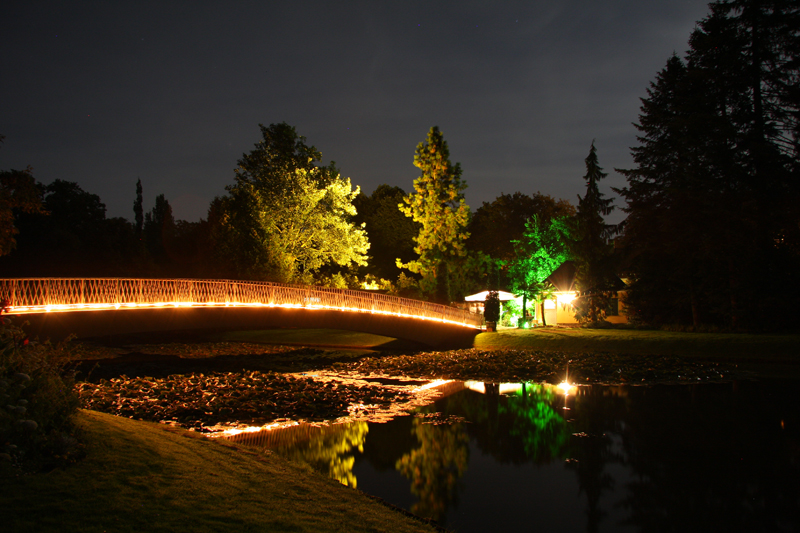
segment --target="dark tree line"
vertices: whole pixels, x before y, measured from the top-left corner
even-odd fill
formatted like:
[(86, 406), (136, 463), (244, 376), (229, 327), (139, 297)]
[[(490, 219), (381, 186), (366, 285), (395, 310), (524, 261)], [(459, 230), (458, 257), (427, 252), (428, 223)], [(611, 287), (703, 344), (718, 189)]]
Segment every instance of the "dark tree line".
[(793, 0), (734, 0), (711, 3), (709, 15), (698, 24), (689, 41), (690, 48), (684, 59), (673, 55), (648, 89), (648, 96), (642, 100), (638, 145), (632, 149), (635, 168), (621, 170), (629, 185), (618, 191), (627, 202), (624, 238), (626, 261), (622, 267), (631, 281), (628, 304), (638, 320), (655, 324), (689, 324), (696, 328), (710, 325), (736, 329), (785, 326), (795, 313), (800, 289), (792, 279), (800, 269), (800, 83), (800, 2)]
[(134, 205), (134, 223), (120, 217), (106, 218), (106, 207), (97, 195), (84, 191), (77, 183), (56, 180), (47, 186), (33, 181), (33, 196), (40, 209), (27, 211), (16, 209), (16, 250), (0, 258), (0, 276), (19, 277), (165, 276), (202, 277), (211, 271), (204, 267), (209, 244), (207, 222), (175, 221), (169, 203), (163, 195), (158, 196), (151, 212), (143, 213), (141, 184), (137, 183), (137, 199)]

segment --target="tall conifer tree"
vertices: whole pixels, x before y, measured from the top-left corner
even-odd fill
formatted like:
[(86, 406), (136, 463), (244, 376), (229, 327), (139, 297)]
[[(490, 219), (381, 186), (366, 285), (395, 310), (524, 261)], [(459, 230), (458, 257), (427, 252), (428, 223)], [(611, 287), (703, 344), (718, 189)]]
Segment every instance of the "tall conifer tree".
[(406, 215), (422, 225), (416, 240), (415, 251), (420, 257), (403, 265), (398, 259), (398, 267), (407, 269), (421, 276), (420, 284), (423, 292), (443, 303), (449, 303), (454, 297), (452, 290), (460, 285), (456, 270), (463, 270), (458, 264), (466, 255), (465, 243), (469, 235), (466, 230), (470, 213), (462, 192), (468, 187), (461, 177), (462, 171), (459, 163), (454, 165), (450, 162), (448, 145), (438, 127), (434, 126), (430, 130), (425, 141), (417, 146), (413, 164), (423, 172), (414, 182), (414, 192), (406, 196), (398, 208)]
[(141, 180), (137, 178), (136, 189), (136, 199), (133, 207), (135, 218), (135, 233), (137, 240), (142, 240), (144, 223), (143, 198), (143, 190)]
[(797, 180), (800, 140), (800, 3), (795, 0), (728, 0), (711, 3), (709, 16), (699, 22), (691, 37), (685, 63), (673, 57), (652, 85), (641, 108), (639, 145), (631, 150), (637, 167), (623, 171), (629, 186), (619, 191), (628, 203), (624, 242), (628, 258), (627, 269), (633, 281), (629, 298), (633, 312), (648, 322), (727, 325), (735, 329), (765, 324), (767, 315), (774, 325), (789, 310), (786, 303), (795, 299), (786, 291), (800, 291), (781, 282), (800, 266), (800, 187)]
[(576, 302), (579, 320), (595, 324), (604, 317), (608, 302), (608, 291), (613, 286), (614, 272), (611, 260), (613, 249), (611, 239), (617, 230), (617, 226), (606, 224), (604, 218), (614, 210), (613, 198), (604, 198), (597, 184), (607, 176), (599, 165), (596, 148), (593, 140), (589, 154), (585, 160), (587, 172), (584, 178), (587, 184), (586, 192), (583, 197), (578, 196), (579, 201), (574, 225), (571, 255), (576, 262), (577, 274), (577, 283), (581, 293)]

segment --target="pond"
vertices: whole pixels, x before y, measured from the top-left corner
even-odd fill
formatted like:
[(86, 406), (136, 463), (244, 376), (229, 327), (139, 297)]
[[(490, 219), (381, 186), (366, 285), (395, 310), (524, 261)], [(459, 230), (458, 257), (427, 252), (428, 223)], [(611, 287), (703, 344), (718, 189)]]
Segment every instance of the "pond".
[(565, 391), (547, 384), (488, 384), (473, 382), (452, 382), (442, 387), (443, 396), (432, 404), (385, 423), (357, 422), (321, 427), (301, 426), (262, 434), (260, 444), (308, 463), (338, 480), (457, 532), (511, 530), (530, 531), (800, 531), (800, 403), (797, 399), (797, 383), (738, 382), (719, 384), (631, 386), (588, 385)]

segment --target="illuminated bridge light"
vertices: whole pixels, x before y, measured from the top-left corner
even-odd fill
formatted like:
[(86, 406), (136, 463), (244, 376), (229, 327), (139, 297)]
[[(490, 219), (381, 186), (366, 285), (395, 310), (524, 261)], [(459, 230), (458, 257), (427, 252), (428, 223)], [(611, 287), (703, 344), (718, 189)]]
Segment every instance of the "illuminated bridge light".
[[(470, 328), (479, 328), (482, 322), (482, 316), (459, 309), (402, 298), (350, 290), (335, 290), (267, 282), (250, 282), (223, 280), (108, 278), (97, 279), (81, 278), (50, 278), (38, 279), (27, 278), (23, 279), (0, 279), (0, 297), (10, 301), (8, 312), (18, 314), (107, 310), (125, 310), (171, 308), (201, 308), (228, 307), (301, 309), (373, 314), (434, 322)], [(75, 303), (66, 304), (41, 296), (55, 294), (62, 295), (63, 300)], [(242, 301), (241, 294), (248, 294), (246, 301)]]

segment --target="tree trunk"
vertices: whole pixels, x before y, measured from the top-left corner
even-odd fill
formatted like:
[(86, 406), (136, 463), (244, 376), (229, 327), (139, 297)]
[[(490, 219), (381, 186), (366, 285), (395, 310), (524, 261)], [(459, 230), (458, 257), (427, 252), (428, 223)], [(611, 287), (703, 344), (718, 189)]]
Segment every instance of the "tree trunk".
[(693, 326), (694, 331), (698, 331), (700, 324), (700, 318), (699, 305), (697, 299), (696, 292), (692, 286), (690, 289), (690, 299), (692, 316)]

